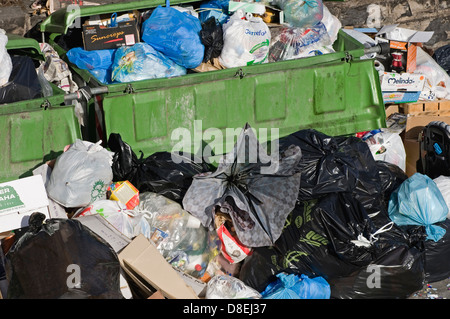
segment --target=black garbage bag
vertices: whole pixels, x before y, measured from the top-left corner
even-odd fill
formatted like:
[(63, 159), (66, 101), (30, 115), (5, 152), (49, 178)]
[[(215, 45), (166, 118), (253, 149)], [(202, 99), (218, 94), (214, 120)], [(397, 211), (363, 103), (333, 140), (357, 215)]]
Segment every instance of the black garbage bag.
[(436, 49), (433, 55), (433, 59), (450, 75), (450, 44), (448, 44), (443, 46)]
[(205, 63), (213, 59), (219, 57), (222, 51), (224, 43), (223, 38), (223, 34), (222, 25), (217, 21), (215, 17), (212, 16), (202, 24), (202, 29), (200, 32), (200, 38), (202, 43), (205, 47), (205, 51), (203, 61)]
[[(330, 194), (317, 199), (299, 202), (287, 219), (281, 236), (272, 247), (255, 250), (252, 255), (245, 259), (240, 272), (240, 279), (248, 285), (258, 290), (262, 288), (277, 271), (294, 272), (311, 277), (321, 276), (327, 279), (349, 275), (371, 262), (378, 249), (378, 244), (375, 242), (367, 247), (361, 244), (359, 240), (362, 236), (369, 240), (375, 234), (377, 230), (359, 202), (355, 200), (351, 194), (342, 192)], [(267, 267), (261, 267), (262, 259), (266, 259)]]
[(114, 181), (121, 181), (128, 180), (132, 184), (141, 192), (150, 192), (157, 193), (177, 202), (181, 204), (183, 197), (190, 186), (194, 175), (210, 171), (212, 166), (190, 154), (184, 156), (176, 153), (164, 152), (157, 152), (145, 158), (142, 154), (139, 159), (130, 146), (122, 140), (120, 134), (116, 133), (111, 133), (108, 140), (108, 146), (111, 151), (114, 152), (112, 168)]
[(13, 55), (11, 58), (13, 68), (9, 78), (9, 82), (2, 87), (0, 87), (0, 104), (7, 103), (11, 103), (24, 100), (29, 100), (39, 98), (43, 96), (42, 89), (40, 84), (38, 78), (34, 63), (31, 57), (25, 56), (17, 56)]
[(307, 200), (338, 192), (350, 192), (364, 207), (369, 216), (373, 217), (379, 214), (386, 216), (390, 194), (407, 177), (400, 168), (395, 165), (375, 160), (367, 144), (359, 138), (352, 136), (340, 136), (332, 137), (312, 129), (304, 129), (296, 132), (280, 139), (279, 144), (281, 149), (294, 145), (300, 146), (302, 153), (302, 158), (299, 164), (302, 173), (299, 194), (299, 201)]
[(248, 247), (271, 246), (281, 234), (286, 218), (294, 208), (298, 194), (301, 172), (296, 168), (301, 157), (301, 151), (299, 147), (287, 148), (272, 158), (261, 146), (250, 126), (246, 124), (239, 136), (233, 150), (226, 154), (220, 159), (218, 167), (214, 172), (196, 175), (183, 200), (183, 208), (202, 221), (203, 226), (213, 230), (216, 210), (229, 215), (232, 221), (237, 236), (241, 243)]
[(28, 229), (11, 247), (6, 256), (6, 266), (9, 282), (7, 294), (7, 299), (123, 299), (120, 289), (120, 265), (117, 255), (111, 246), (88, 228), (75, 219), (47, 219), (44, 223), (45, 215), (41, 213), (34, 213), (30, 216)]
[(445, 229), (446, 231), (444, 235), (441, 239), (436, 242), (432, 240), (425, 240), (425, 256), (426, 260), (425, 265), (425, 273), (427, 282), (435, 282), (443, 280), (450, 277), (450, 221), (447, 217), (446, 221), (440, 222), (435, 224)]
[[(384, 227), (375, 227), (370, 217), (366, 214), (362, 205), (349, 193), (342, 192), (328, 195), (319, 199), (300, 202), (289, 217), (282, 235), (273, 247), (262, 247), (254, 250), (253, 254), (244, 260), (240, 273), (240, 279), (249, 286), (261, 292), (278, 272), (304, 274), (310, 277), (321, 276), (330, 283), (332, 298), (349, 298), (368, 297), (401, 298), (421, 289), (424, 281), (424, 252), (423, 248), (424, 230), (411, 234), (397, 226), (384, 216)], [(381, 269), (381, 281), (387, 284), (375, 291), (369, 288), (367, 284), (372, 269)], [(403, 284), (402, 280), (409, 280)]]

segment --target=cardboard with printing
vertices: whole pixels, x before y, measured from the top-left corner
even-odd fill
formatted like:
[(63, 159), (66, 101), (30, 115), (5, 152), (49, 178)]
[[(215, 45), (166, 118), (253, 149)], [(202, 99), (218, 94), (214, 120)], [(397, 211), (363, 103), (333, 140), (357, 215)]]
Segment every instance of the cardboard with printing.
[(49, 203), (46, 191), (42, 177), (40, 175), (36, 175), (7, 182), (0, 184), (0, 232), (2, 232), (27, 227), (28, 225), (29, 216), (34, 212), (39, 212), (50, 218), (49, 210), (48, 207)]
[(379, 42), (383, 42), (388, 41), (391, 49), (391, 58), (388, 64), (388, 68), (385, 67), (387, 71), (392, 71), (391, 67), (392, 55), (398, 53), (401, 57), (401, 67), (395, 71), (400, 72), (405, 72), (412, 73), (416, 68), (417, 64), (416, 60), (417, 56), (417, 46), (421, 46), (430, 40), (434, 33), (433, 31), (420, 31), (397, 27), (400, 24), (394, 24), (392, 25), (387, 25), (380, 29), (374, 38)]
[(421, 74), (404, 73), (400, 74), (393, 72), (384, 72), (381, 77), (381, 91), (404, 91), (413, 92), (422, 91), (424, 87), (425, 81), (425, 76)]
[(139, 32), (139, 26), (138, 19), (135, 18), (130, 20), (117, 22), (116, 24), (110, 24), (106, 25), (102, 24), (91, 24), (88, 22), (82, 25), (82, 29), (84, 49), (87, 51), (106, 49), (115, 49), (124, 45), (129, 46), (136, 44), (140, 41)]
[(118, 256), (122, 267), (129, 276), (134, 280), (136, 279), (136, 283), (141, 284), (150, 292), (149, 296), (155, 292), (154, 290), (159, 290), (167, 299), (199, 299), (197, 294), (179, 275), (172, 266), (168, 263), (157, 249), (154, 244), (149, 241), (144, 235), (140, 234), (126, 247), (122, 251)]

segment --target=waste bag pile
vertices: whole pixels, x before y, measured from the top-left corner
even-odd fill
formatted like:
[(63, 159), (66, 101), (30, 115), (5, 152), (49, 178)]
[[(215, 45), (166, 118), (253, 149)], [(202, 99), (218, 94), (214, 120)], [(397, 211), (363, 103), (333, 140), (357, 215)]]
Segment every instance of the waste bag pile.
[[(33, 176), (2, 184), (1, 230), (2, 264), (5, 270), (3, 296), (9, 299), (28, 298), (143, 299), (152, 298), (175, 299), (310, 299), (407, 298), (422, 288), (424, 283), (442, 280), (450, 275), (449, 253), (448, 190), (445, 175), (434, 180), (420, 172), (408, 177), (398, 165), (375, 159), (364, 139), (356, 136), (329, 136), (313, 129), (304, 129), (275, 140), (280, 152), (269, 154), (267, 143), (260, 143), (252, 127), (247, 123), (241, 131), (232, 150), (223, 155), (216, 166), (194, 155), (163, 152), (137, 157), (133, 149), (116, 133), (110, 134), (107, 149), (99, 143), (78, 140), (66, 147), (61, 155), (36, 169)], [(16, 207), (25, 218), (19, 219), (12, 213)], [(41, 203), (30, 204), (35, 196), (41, 197)]]
[[(314, 56), (334, 52), (333, 45), (341, 25), (338, 19), (332, 15), (320, 0), (298, 2), (289, 0), (282, 1), (244, 2), (224, 0), (207, 0), (199, 2), (173, 5), (167, 0), (165, 6), (159, 5), (154, 9), (140, 10), (124, 13), (113, 13), (111, 17), (101, 16), (93, 16), (83, 22), (83, 34), (79, 35), (73, 30), (57, 40), (59, 45), (66, 50), (68, 61), (80, 69), (87, 71), (103, 84), (124, 83), (140, 80), (176, 77), (191, 73), (203, 72)], [(127, 33), (125, 39), (119, 38), (114, 41), (107, 41), (112, 35), (101, 36), (100, 32), (107, 32), (108, 28), (114, 29), (119, 26)], [(94, 39), (89, 35), (98, 32)]]

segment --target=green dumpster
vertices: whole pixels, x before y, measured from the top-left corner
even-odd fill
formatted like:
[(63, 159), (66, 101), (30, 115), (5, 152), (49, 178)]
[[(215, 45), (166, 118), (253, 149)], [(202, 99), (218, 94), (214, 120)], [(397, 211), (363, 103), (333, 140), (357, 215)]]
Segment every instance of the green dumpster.
[[(2, 148), (0, 155), (0, 183), (32, 175), (32, 170), (48, 160), (56, 158), (63, 150), (65, 146), (74, 142), (76, 138), (81, 138), (80, 126), (74, 112), (73, 106), (64, 106), (64, 91), (51, 83), (53, 91), (52, 96), (14, 102), (0, 105), (0, 141)], [(29, 56), (36, 61), (44, 59), (37, 41), (33, 39), (8, 34), (7, 52), (11, 55), (24, 55)]]
[[(110, 133), (118, 133), (136, 152), (141, 151), (147, 156), (157, 151), (178, 149), (183, 143), (183, 150), (191, 146), (191, 152), (202, 154), (203, 143), (188, 143), (187, 132), (192, 142), (200, 135), (207, 144), (214, 138), (210, 131), (213, 127), (220, 130), (222, 140), (213, 142), (221, 144), (215, 151), (229, 152), (235, 143), (230, 136), (247, 123), (258, 132), (264, 130), (270, 133), (258, 138), (263, 142), (277, 136), (281, 137), (305, 128), (312, 128), (330, 135), (345, 135), (385, 127), (385, 114), (378, 74), (375, 70), (373, 60), (359, 59), (364, 53), (364, 46), (341, 30), (334, 45), (335, 53), (293, 60), (240, 67), (200, 73), (189, 73), (181, 77), (145, 80), (107, 85), (108, 93), (92, 99), (89, 104), (91, 139), (98, 139), (98, 124), (102, 122), (103, 139), (107, 139)], [(57, 42), (70, 31), (73, 40), (77, 35), (81, 38), (81, 25), (91, 16), (103, 14), (122, 13), (134, 10), (144, 12), (159, 5), (164, 6), (166, 1), (143, 0), (98, 6), (83, 6), (73, 10), (62, 9), (54, 13), (41, 23), (40, 28), (47, 40), (64, 59), (66, 51)], [(103, 86), (90, 73), (71, 65), (78, 80), (90, 87)], [(201, 2), (175, 1), (171, 5), (189, 4), (197, 9)], [(100, 118), (93, 118), (101, 112)]]

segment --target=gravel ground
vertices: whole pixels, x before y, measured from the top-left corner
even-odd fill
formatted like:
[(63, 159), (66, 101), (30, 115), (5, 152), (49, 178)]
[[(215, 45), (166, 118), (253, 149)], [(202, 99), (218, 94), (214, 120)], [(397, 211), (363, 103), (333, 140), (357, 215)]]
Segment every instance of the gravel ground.
[(441, 281), (430, 283), (426, 283), (423, 288), (423, 289), (411, 295), (408, 299), (450, 299), (450, 277)]

